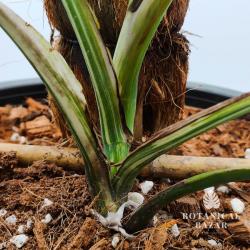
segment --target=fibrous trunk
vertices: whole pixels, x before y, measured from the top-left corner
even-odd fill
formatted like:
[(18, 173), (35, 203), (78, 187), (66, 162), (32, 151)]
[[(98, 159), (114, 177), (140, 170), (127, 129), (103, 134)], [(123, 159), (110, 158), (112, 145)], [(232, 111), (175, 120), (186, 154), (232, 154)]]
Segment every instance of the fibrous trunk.
[[(137, 106), (135, 138), (139, 140), (145, 133), (150, 134), (156, 132), (160, 129), (176, 122), (181, 116), (184, 103), (188, 68), (188, 57), (189, 49), (187, 40), (180, 32), (188, 8), (189, 0), (174, 0), (162, 22), (154, 39), (146, 55), (140, 76), (139, 85), (139, 94), (137, 102)], [(95, 96), (84, 61), (82, 54), (74, 33), (61, 2), (57, 0), (45, 0), (45, 7), (51, 26), (60, 32), (60, 36), (54, 40), (54, 46), (65, 58), (68, 63), (83, 86), (83, 90), (87, 100), (88, 106), (89, 116), (95, 126), (95, 130), (99, 130), (97, 106), (96, 107)], [(100, 32), (107, 47), (113, 53), (127, 8), (128, 0), (88, 0), (93, 9), (100, 25)], [(52, 109), (64, 135), (68, 134), (60, 113), (59, 113), (52, 100)]]

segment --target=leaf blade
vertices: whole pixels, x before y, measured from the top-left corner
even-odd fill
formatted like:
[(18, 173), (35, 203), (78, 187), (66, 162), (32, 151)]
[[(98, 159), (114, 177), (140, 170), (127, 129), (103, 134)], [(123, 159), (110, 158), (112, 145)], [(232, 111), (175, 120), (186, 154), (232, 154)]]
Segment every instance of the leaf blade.
[(117, 81), (108, 52), (103, 43), (96, 25), (96, 19), (86, 0), (77, 0), (73, 1), (69, 0), (63, 0), (64, 6), (74, 29), (82, 51), (92, 82), (95, 92), (99, 113), (104, 149), (106, 155), (111, 162), (117, 163), (123, 160), (128, 154), (129, 146), (123, 128), (122, 120), (120, 112), (120, 105), (117, 93)]
[(201, 174), (187, 179), (176, 184), (167, 189), (162, 191), (156, 195), (134, 212), (126, 223), (125, 228), (129, 233), (138, 231), (144, 228), (150, 221), (153, 217), (155, 213), (168, 204), (173, 201), (177, 199), (192, 193), (209, 187), (227, 183), (230, 182), (243, 181), (250, 180), (250, 168), (246, 169), (220, 170)]
[(159, 1), (151, 0), (131, 0), (129, 4), (126, 16), (119, 36), (113, 59), (113, 63), (119, 82), (119, 90), (122, 104), (124, 109), (127, 125), (132, 133), (134, 129), (134, 123), (136, 108), (138, 85), (138, 80), (140, 71), (146, 52), (163, 17), (166, 11), (172, 2), (172, 0), (163, 0)]
[(12, 11), (2, 3), (0, 3), (0, 27), (2, 27), (24, 54), (44, 81), (45, 85), (57, 102), (67, 121), (86, 163), (86, 169), (90, 190), (90, 191), (94, 197), (100, 193), (106, 205), (111, 204), (113, 199), (113, 193), (107, 171), (104, 166), (104, 162), (99, 158), (97, 144), (88, 122), (85, 112), (86, 108), (86, 102), (82, 91), (82, 87), (75, 77), (73, 73), (61, 55), (56, 51), (52, 49), (50, 45), (35, 29), (25, 22)]
[(147, 163), (149, 163), (167, 151), (176, 147), (188, 140), (220, 124), (244, 115), (250, 113), (250, 93), (231, 99), (199, 113), (184, 121), (179, 122), (161, 131), (151, 140), (144, 144), (129, 155), (120, 168), (115, 178), (114, 176), (114, 184), (118, 197), (124, 196), (132, 187), (136, 177)]

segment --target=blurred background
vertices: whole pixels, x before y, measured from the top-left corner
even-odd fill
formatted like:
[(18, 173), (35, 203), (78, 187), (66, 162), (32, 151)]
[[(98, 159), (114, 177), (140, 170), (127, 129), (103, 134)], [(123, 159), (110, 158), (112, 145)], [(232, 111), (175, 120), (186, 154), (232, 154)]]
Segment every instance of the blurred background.
[[(196, 88), (199, 88), (199, 83), (205, 83), (213, 86), (224, 87), (244, 92), (250, 91), (250, 72), (249, 68), (250, 50), (250, 30), (249, 26), (250, 20), (250, 0), (191, 0), (189, 10), (183, 30), (191, 43), (190, 66), (189, 81), (197, 82)], [(21, 53), (7, 36), (0, 29), (0, 85), (7, 81), (35, 78), (38, 76)], [(50, 29), (43, 8), (42, 0), (0, 0), (2, 2), (6, 4), (18, 14), (37, 29), (49, 40), (50, 35)]]

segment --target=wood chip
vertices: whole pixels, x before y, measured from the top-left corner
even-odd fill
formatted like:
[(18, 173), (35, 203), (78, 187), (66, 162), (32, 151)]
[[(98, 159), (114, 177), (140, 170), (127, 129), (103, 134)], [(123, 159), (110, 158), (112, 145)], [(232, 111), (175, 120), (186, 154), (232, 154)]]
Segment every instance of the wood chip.
[(46, 228), (46, 225), (41, 222), (42, 221), (36, 220), (35, 219), (34, 230), (33, 228), (34, 235), (36, 239), (38, 247), (39, 250), (47, 250), (48, 248), (46, 242), (45, 235), (44, 237), (44, 232)]
[(49, 119), (44, 115), (43, 115), (33, 119), (35, 120), (25, 122), (20, 125), (21, 129), (26, 132), (29, 138), (37, 137), (42, 136), (52, 136), (53, 132), (53, 127)]
[(108, 241), (104, 238), (102, 239), (92, 246), (89, 250), (102, 250), (107, 249)]
[(23, 106), (17, 106), (19, 107), (15, 107), (11, 109), (10, 114), (8, 119), (11, 121), (13, 120), (14, 121), (17, 119), (21, 119), (21, 120), (25, 118), (27, 115), (28, 117), (29, 112), (28, 112), (27, 108), (21, 107)]
[(244, 213), (242, 216), (241, 215), (238, 222), (230, 223), (228, 225), (228, 229), (229, 231), (232, 235), (233, 239), (245, 244), (250, 244), (250, 208), (248, 208)]
[(92, 241), (97, 231), (97, 221), (93, 219), (89, 218), (86, 218), (78, 233), (68, 245), (63, 248), (64, 250), (68, 250), (83, 249), (87, 248)]
[(168, 234), (166, 229), (163, 227), (157, 227), (159, 228), (154, 228), (151, 233), (149, 239), (144, 242), (145, 246), (145, 250), (155, 250), (155, 249), (159, 250), (163, 250), (165, 249), (164, 245), (167, 239)]
[(250, 203), (250, 183), (229, 183), (228, 186), (238, 195), (243, 199), (249, 203)]
[(8, 106), (0, 107), (0, 119), (1, 117), (1, 116), (5, 115), (9, 115), (9, 114), (11, 110), (11, 106), (7, 105)]
[(167, 208), (168, 212), (169, 212), (176, 218), (183, 218), (183, 214), (187, 214), (196, 213), (200, 212), (201, 209), (199, 203), (195, 198), (191, 197), (183, 197), (179, 199), (178, 199), (175, 201), (170, 203)]
[(37, 101), (32, 98), (27, 98), (26, 100), (26, 104), (27, 104), (30, 111), (36, 111), (40, 110), (41, 111), (48, 110), (48, 106), (43, 104), (42, 103)]

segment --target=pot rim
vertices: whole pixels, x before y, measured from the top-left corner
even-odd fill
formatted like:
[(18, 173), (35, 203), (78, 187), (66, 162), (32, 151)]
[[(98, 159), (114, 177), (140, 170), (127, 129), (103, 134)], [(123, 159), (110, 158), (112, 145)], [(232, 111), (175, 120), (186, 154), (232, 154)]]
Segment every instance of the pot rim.
[[(27, 79), (12, 81), (0, 82), (0, 105), (11, 103), (17, 104), (22, 102), (25, 98), (29, 97), (40, 98), (45, 98), (47, 94), (46, 89), (42, 82), (41, 78), (31, 78)], [(240, 95), (242, 92), (226, 88), (220, 87), (203, 83), (188, 81), (187, 85), (186, 98), (186, 104), (189, 105), (202, 108), (206, 108), (213, 105), (225, 100), (231, 97)]]

